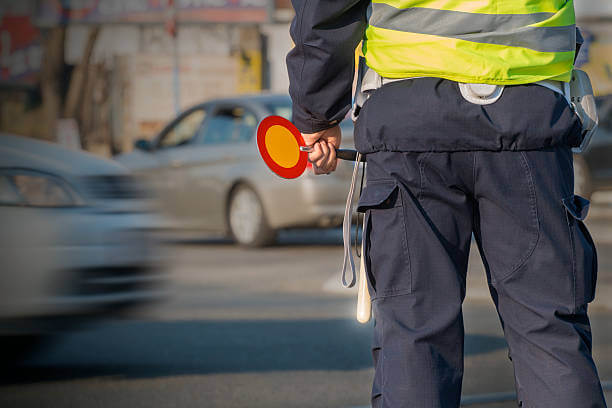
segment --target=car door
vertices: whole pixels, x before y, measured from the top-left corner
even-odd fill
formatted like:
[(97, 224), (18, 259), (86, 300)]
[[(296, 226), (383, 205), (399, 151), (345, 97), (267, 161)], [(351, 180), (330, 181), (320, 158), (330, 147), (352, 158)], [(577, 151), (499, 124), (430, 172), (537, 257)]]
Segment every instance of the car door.
[(191, 151), (197, 147), (198, 134), (202, 131), (208, 110), (206, 106), (200, 106), (186, 111), (180, 115), (163, 130), (155, 141), (153, 154), (157, 162), (157, 168), (154, 175), (153, 184), (159, 195), (164, 212), (176, 222), (174, 226), (183, 227), (189, 227), (192, 194), (185, 180), (186, 168), (190, 159), (193, 155)]
[(600, 97), (597, 101), (599, 120), (599, 126), (594, 135), (586, 155), (586, 159), (591, 173), (592, 181), (596, 188), (610, 188), (612, 185), (612, 96)]
[(226, 227), (226, 216), (227, 194), (235, 180), (240, 177), (249, 162), (255, 159), (254, 137), (258, 122), (256, 114), (250, 109), (237, 103), (220, 103), (210, 112), (203, 126), (203, 130), (197, 137), (195, 144), (198, 148), (191, 151), (191, 157), (185, 167), (185, 181), (193, 196), (191, 212), (194, 217), (194, 223), (211, 230), (224, 231)]

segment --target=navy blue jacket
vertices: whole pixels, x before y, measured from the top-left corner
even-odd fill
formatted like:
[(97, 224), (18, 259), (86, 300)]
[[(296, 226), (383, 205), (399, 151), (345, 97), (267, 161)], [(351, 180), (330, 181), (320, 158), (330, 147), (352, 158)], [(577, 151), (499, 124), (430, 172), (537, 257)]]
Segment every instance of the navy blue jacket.
[[(482, 106), (470, 103), (463, 99), (455, 82), (437, 78), (422, 78), (388, 84), (375, 92), (361, 110), (355, 131), (355, 147), (363, 154), (381, 151), (407, 151), (530, 150), (546, 148), (561, 144), (576, 146), (581, 142), (581, 125), (564, 96), (537, 85), (507, 86), (501, 99), (494, 104)], [(293, 122), (302, 133), (312, 133), (329, 128), (343, 119), (351, 107), (353, 82), (355, 71), (355, 49), (364, 36), (370, 0), (292, 0), (296, 14), (291, 26), (291, 34), (296, 46), (286, 57), (293, 103)]]
[(367, 24), (366, 15), (370, 0), (292, 0), (296, 14), (291, 26), (291, 35), (296, 47), (287, 55), (287, 64), (290, 81), (289, 91), (293, 101), (293, 122), (302, 133), (313, 133), (330, 127), (344, 118), (351, 106), (352, 86), (355, 70), (355, 49), (363, 37)]

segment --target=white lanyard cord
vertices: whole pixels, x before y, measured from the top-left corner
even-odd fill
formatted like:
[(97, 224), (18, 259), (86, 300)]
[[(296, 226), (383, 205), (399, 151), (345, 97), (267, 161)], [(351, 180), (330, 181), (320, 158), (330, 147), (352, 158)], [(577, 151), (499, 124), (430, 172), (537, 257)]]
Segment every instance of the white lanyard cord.
[[(350, 288), (354, 286), (356, 282), (356, 274), (354, 261), (351, 246), (350, 232), (352, 219), (353, 203), (356, 182), (362, 155), (357, 153), (350, 187), (346, 203), (343, 224), (343, 237), (344, 253), (341, 278), (342, 284), (345, 288)], [(351, 279), (348, 283), (346, 274), (348, 262), (350, 263), (351, 273)]]

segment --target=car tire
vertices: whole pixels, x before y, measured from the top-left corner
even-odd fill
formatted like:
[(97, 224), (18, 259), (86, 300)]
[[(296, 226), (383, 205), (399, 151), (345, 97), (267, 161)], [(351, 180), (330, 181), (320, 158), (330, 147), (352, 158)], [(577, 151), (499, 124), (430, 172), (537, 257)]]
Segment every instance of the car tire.
[(590, 200), (593, 192), (592, 189), (592, 185), (590, 171), (587, 164), (585, 158), (579, 155), (574, 154), (574, 163), (573, 167), (574, 177), (574, 192), (578, 195)]
[(234, 242), (242, 246), (249, 247), (260, 247), (272, 244), (275, 240), (276, 236), (276, 231), (270, 228), (266, 218), (264, 208), (260, 199), (255, 191), (249, 186), (243, 184), (236, 187), (231, 193), (228, 206), (228, 223), (230, 235)]

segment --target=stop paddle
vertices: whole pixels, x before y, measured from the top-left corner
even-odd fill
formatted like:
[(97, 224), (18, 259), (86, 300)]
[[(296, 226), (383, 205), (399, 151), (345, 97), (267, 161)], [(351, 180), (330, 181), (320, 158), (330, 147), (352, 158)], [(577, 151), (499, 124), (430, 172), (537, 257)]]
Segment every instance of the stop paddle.
[[(281, 177), (289, 179), (298, 178), (305, 170), (307, 165), (308, 153), (313, 149), (307, 146), (299, 130), (288, 120), (279, 116), (268, 116), (259, 125), (257, 132), (257, 143), (260, 154), (267, 166), (276, 174)], [(355, 161), (358, 153), (354, 150), (342, 149), (336, 149), (336, 154), (337, 158), (350, 161)]]

